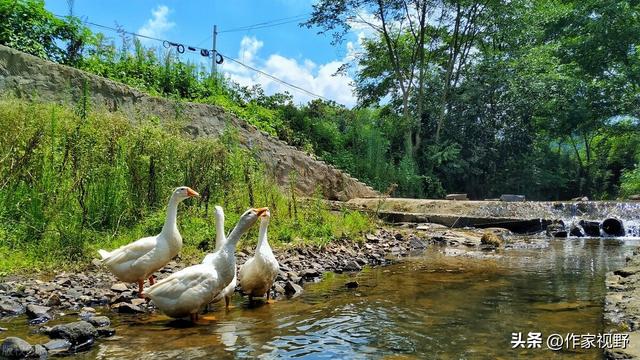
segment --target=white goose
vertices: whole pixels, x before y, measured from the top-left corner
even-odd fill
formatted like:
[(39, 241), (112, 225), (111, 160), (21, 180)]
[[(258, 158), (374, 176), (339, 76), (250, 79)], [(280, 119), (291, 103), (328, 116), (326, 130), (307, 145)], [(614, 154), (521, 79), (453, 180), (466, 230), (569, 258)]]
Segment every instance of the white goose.
[(192, 321), (197, 320), (199, 310), (220, 294), (233, 279), (235, 271), (235, 247), (240, 238), (257, 220), (259, 216), (268, 209), (265, 208), (247, 210), (241, 217), (238, 223), (227, 239), (223, 246), (209, 257), (209, 262), (188, 267), (164, 279), (147, 289), (147, 295), (163, 313), (175, 318), (190, 316)]
[(182, 238), (178, 230), (176, 222), (178, 204), (189, 197), (200, 196), (197, 192), (188, 187), (179, 187), (174, 190), (169, 201), (166, 218), (162, 231), (157, 235), (140, 239), (110, 252), (102, 249), (98, 251), (102, 258), (102, 261), (119, 280), (125, 282), (138, 282), (138, 297), (144, 298), (143, 288), (144, 280), (148, 278), (151, 285), (154, 285), (153, 273), (167, 264), (172, 258), (178, 254), (182, 246)]
[[(215, 248), (214, 252), (220, 250), (227, 240), (224, 230), (224, 220), (225, 220), (223, 208), (219, 206), (215, 206), (216, 237), (215, 240)], [(231, 297), (235, 291), (235, 288), (237, 284), (237, 278), (234, 266), (233, 279), (225, 288), (222, 292), (221, 292), (213, 299), (212, 303), (219, 302), (223, 297), (225, 301), (225, 306), (228, 310)], [(214, 255), (213, 253), (206, 255), (201, 264), (211, 263)]]
[(249, 296), (250, 302), (254, 296), (261, 297), (266, 293), (268, 302), (270, 295), (270, 290), (275, 280), (279, 270), (279, 265), (267, 240), (267, 230), (270, 219), (270, 213), (267, 211), (262, 214), (259, 232), (258, 242), (254, 257), (250, 258), (240, 267), (238, 279), (243, 292)]

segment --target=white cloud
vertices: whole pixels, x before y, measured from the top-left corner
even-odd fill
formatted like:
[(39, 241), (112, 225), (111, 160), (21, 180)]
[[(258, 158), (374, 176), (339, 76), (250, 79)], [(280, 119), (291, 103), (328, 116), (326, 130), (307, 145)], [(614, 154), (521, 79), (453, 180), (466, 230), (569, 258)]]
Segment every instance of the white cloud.
[(166, 5), (160, 5), (153, 10), (152, 11), (152, 16), (138, 31), (139, 34), (151, 37), (162, 38), (165, 33), (169, 30), (175, 26), (175, 23), (169, 20), (168, 17), (170, 10)]
[(257, 37), (252, 37), (244, 36), (241, 41), (239, 53), (239, 60), (247, 64), (253, 64), (254, 57), (259, 50), (263, 47), (264, 43), (256, 38)]
[[(333, 76), (344, 62), (343, 60), (334, 60), (324, 64), (317, 64), (310, 59), (298, 60), (294, 58), (288, 58), (275, 53), (270, 55), (263, 62), (257, 54), (264, 44), (254, 37), (245, 36), (241, 41), (239, 53), (239, 60), (246, 64), (272, 75), (282, 80), (349, 107), (356, 105), (356, 99), (353, 94), (352, 79), (349, 75), (340, 74)], [(287, 91), (293, 95), (295, 103), (305, 103), (315, 98), (310, 95), (285, 85), (275, 80), (229, 61), (225, 61), (222, 70), (234, 81), (245, 86), (251, 86), (255, 84), (260, 84), (267, 94)]]

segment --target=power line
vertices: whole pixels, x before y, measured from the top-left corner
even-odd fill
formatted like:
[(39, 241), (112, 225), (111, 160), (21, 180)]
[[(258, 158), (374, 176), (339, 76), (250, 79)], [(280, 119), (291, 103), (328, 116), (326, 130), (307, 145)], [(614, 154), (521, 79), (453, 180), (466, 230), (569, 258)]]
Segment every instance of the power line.
[(322, 99), (326, 101), (332, 101), (329, 99), (298, 86), (285, 81), (263, 71), (259, 69), (255, 68), (229, 56), (223, 55), (225, 59), (229, 60), (253, 71), (257, 72), (274, 80), (277, 82), (295, 89), (305, 93), (314, 97)]
[[(82, 23), (96, 27), (105, 29), (110, 30), (116, 32), (120, 34), (126, 34), (138, 37), (156, 41), (163, 43), (167, 47), (166, 43), (172, 46), (182, 45), (185, 48), (198, 50), (212, 51), (209, 49), (196, 46), (187, 45), (183, 45), (180, 43), (171, 41), (166, 39), (162, 39), (145, 35), (124, 30), (112, 27), (91, 22), (86, 20)], [(53, 15), (60, 18), (66, 18), (69, 16)], [(204, 40), (199, 43), (205, 42)], [(210, 36), (208, 39), (212, 37)]]
[(246, 31), (265, 28), (296, 22), (303, 20), (309, 15), (309, 13), (299, 15), (271, 20), (258, 23), (230, 29), (226, 30), (219, 31), (219, 33), (235, 32), (242, 31)]
[[(326, 101), (331, 101), (331, 100), (321, 95), (316, 94), (299, 86), (290, 83), (274, 76), (259, 69), (255, 68), (229, 56), (224, 55), (218, 51), (215, 52), (221, 56), (244, 67), (268, 77), (279, 83), (302, 92), (314, 97), (322, 99)], [(170, 44), (173, 46), (184, 46), (182, 44), (166, 40), (136, 33), (124, 30), (87, 21), (83, 23), (114, 31), (118, 33), (122, 33), (161, 42), (164, 44)], [(194, 46), (187, 46), (187, 48), (192, 49), (204, 50), (208, 52), (211, 50)], [(54, 15), (63, 18), (67, 16)], [(275, 19), (269, 22), (277, 21)], [(232, 30), (228, 30), (225, 32), (229, 32)]]

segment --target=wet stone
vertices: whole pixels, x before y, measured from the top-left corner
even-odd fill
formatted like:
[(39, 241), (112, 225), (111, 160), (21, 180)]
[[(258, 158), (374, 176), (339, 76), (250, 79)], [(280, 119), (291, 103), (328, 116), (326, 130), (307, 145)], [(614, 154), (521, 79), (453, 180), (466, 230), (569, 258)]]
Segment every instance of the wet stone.
[(345, 287), (351, 289), (357, 288), (359, 287), (359, 283), (356, 281), (350, 281), (345, 284)]
[(55, 339), (66, 339), (75, 345), (84, 343), (95, 338), (98, 334), (94, 326), (84, 320), (62, 325), (57, 325), (48, 330), (47, 332), (50, 338)]
[(98, 336), (103, 337), (111, 337), (115, 335), (116, 331), (115, 329), (111, 328), (99, 328), (98, 330), (97, 328), (98, 334)]
[(112, 306), (112, 310), (113, 310), (119, 313), (125, 313), (129, 314), (144, 313), (144, 310), (138, 306), (129, 303), (121, 302)]
[(53, 354), (68, 352), (72, 345), (71, 342), (65, 339), (53, 339), (43, 345), (46, 350)]
[(294, 298), (298, 296), (303, 292), (303, 288), (297, 284), (291, 281), (287, 281), (284, 288), (285, 292), (286, 295), (292, 297), (290, 298)]
[(0, 358), (13, 359), (33, 358), (35, 355), (34, 347), (24, 340), (17, 337), (9, 337), (4, 340), (0, 346)]
[(10, 299), (6, 298), (8, 299), (4, 299), (0, 300), (0, 314), (6, 315), (10, 316), (23, 314), (25, 312), (25, 308), (21, 304), (14, 300)]

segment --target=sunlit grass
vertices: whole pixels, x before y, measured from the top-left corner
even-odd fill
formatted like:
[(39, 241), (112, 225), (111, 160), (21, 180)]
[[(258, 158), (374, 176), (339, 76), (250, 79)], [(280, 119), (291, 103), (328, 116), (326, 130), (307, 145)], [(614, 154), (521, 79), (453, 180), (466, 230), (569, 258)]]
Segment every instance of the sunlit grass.
[[(221, 205), (225, 208), (227, 232), (247, 208), (269, 206), (272, 216), (269, 238), (273, 246), (324, 245), (336, 238), (361, 238), (361, 234), (372, 227), (372, 219), (352, 211), (331, 212), (320, 198), (300, 203), (291, 189), (281, 189), (266, 174), (264, 167), (246, 150), (240, 147), (232, 129), (226, 132), (220, 140), (205, 138), (191, 140), (182, 135), (174, 124), (168, 126), (153, 118), (141, 118), (131, 122), (122, 115), (98, 111), (78, 111), (62, 105), (30, 103), (14, 99), (0, 100), (0, 208), (0, 274), (15, 273), (28, 269), (32, 272), (84, 267), (90, 259), (97, 257), (97, 248), (112, 249), (142, 237), (157, 234), (162, 227), (169, 195), (175, 186), (190, 185), (204, 196), (199, 200), (188, 200), (179, 206), (178, 221), (184, 243), (181, 258), (195, 262), (202, 254), (197, 245), (209, 241), (212, 249), (215, 235), (213, 205)], [(254, 246), (257, 240), (257, 226), (241, 242), (240, 246)]]

